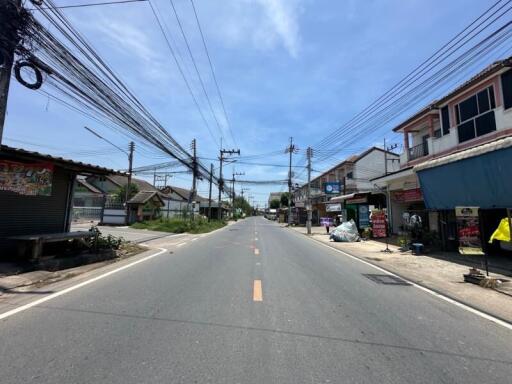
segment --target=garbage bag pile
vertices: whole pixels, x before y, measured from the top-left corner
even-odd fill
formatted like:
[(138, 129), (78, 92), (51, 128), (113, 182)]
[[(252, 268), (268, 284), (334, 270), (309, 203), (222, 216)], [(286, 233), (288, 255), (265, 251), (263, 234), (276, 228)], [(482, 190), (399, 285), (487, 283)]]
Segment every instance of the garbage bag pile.
[(336, 242), (356, 242), (360, 240), (358, 230), (354, 220), (352, 220), (343, 223), (337, 227), (332, 231), (330, 235), (330, 239), (334, 240)]

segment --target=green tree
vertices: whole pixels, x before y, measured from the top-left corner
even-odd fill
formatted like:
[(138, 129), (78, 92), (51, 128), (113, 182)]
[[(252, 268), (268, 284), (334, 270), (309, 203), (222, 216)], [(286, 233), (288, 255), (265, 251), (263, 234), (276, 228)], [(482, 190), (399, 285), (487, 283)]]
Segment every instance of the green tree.
[(236, 196), (238, 197), (235, 197), (234, 206), (235, 210), (240, 210), (247, 215), (251, 215), (252, 213), (252, 208), (248, 201), (244, 198), (240, 196)]
[(280, 200), (274, 199), (275, 200), (271, 200), (270, 205), (270, 209), (279, 209), (280, 205)]
[[(127, 184), (120, 187), (115, 194), (116, 198), (120, 200), (123, 203), (125, 203), (126, 195)], [(129, 200), (139, 192), (139, 189), (137, 185), (132, 183), (131, 185), (130, 183), (130, 189), (128, 199)]]
[(280, 203), (281, 201), (281, 206), (286, 207), (288, 207), (289, 203), (289, 194), (290, 193), (286, 192), (281, 195)]

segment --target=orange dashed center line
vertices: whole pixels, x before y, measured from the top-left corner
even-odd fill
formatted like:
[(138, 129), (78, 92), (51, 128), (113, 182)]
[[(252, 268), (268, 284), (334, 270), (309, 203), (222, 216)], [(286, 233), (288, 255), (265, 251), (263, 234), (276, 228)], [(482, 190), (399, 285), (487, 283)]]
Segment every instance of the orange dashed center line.
[(258, 302), (259, 302), (263, 301), (262, 292), (262, 284), (261, 280), (254, 280), (253, 291), (253, 301)]

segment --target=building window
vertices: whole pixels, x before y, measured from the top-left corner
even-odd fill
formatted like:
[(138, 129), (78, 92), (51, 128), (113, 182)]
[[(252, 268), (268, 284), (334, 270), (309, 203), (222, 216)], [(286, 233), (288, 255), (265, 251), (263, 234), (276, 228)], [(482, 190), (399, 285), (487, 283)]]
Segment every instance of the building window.
[(450, 123), (449, 110), (448, 106), (444, 106), (446, 107), (441, 108), (441, 112), (442, 130), (442, 134), (445, 135), (449, 134), (450, 128)]
[(494, 111), (495, 105), (494, 92), (493, 85), (464, 100), (455, 106), (456, 116), (458, 126), (459, 142), (461, 143), (496, 130)]
[(504, 108), (508, 109), (512, 107), (512, 70), (509, 70), (501, 75), (502, 85), (503, 94)]
[(348, 172), (346, 176), (347, 179), (353, 179), (353, 172)]

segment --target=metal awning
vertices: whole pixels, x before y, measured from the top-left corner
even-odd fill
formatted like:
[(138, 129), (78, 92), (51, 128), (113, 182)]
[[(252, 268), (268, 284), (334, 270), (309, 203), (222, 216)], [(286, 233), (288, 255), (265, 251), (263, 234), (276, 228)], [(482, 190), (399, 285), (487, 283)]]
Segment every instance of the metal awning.
[(417, 172), (424, 198), (425, 204), (428, 209), (447, 210), (453, 209), (457, 206), (475, 206), (486, 209), (499, 208), (507, 208), (512, 206), (512, 179), (510, 175), (510, 165), (512, 161), (512, 147), (501, 148), (493, 151), (473, 151), (461, 154), (457, 157), (447, 157), (437, 162), (424, 167), (418, 167)]
[(332, 198), (327, 202), (325, 203), (334, 203), (341, 202), (352, 199), (362, 197), (366, 197), (370, 192), (371, 191), (367, 191), (363, 192), (360, 192), (354, 193), (338, 196)]

